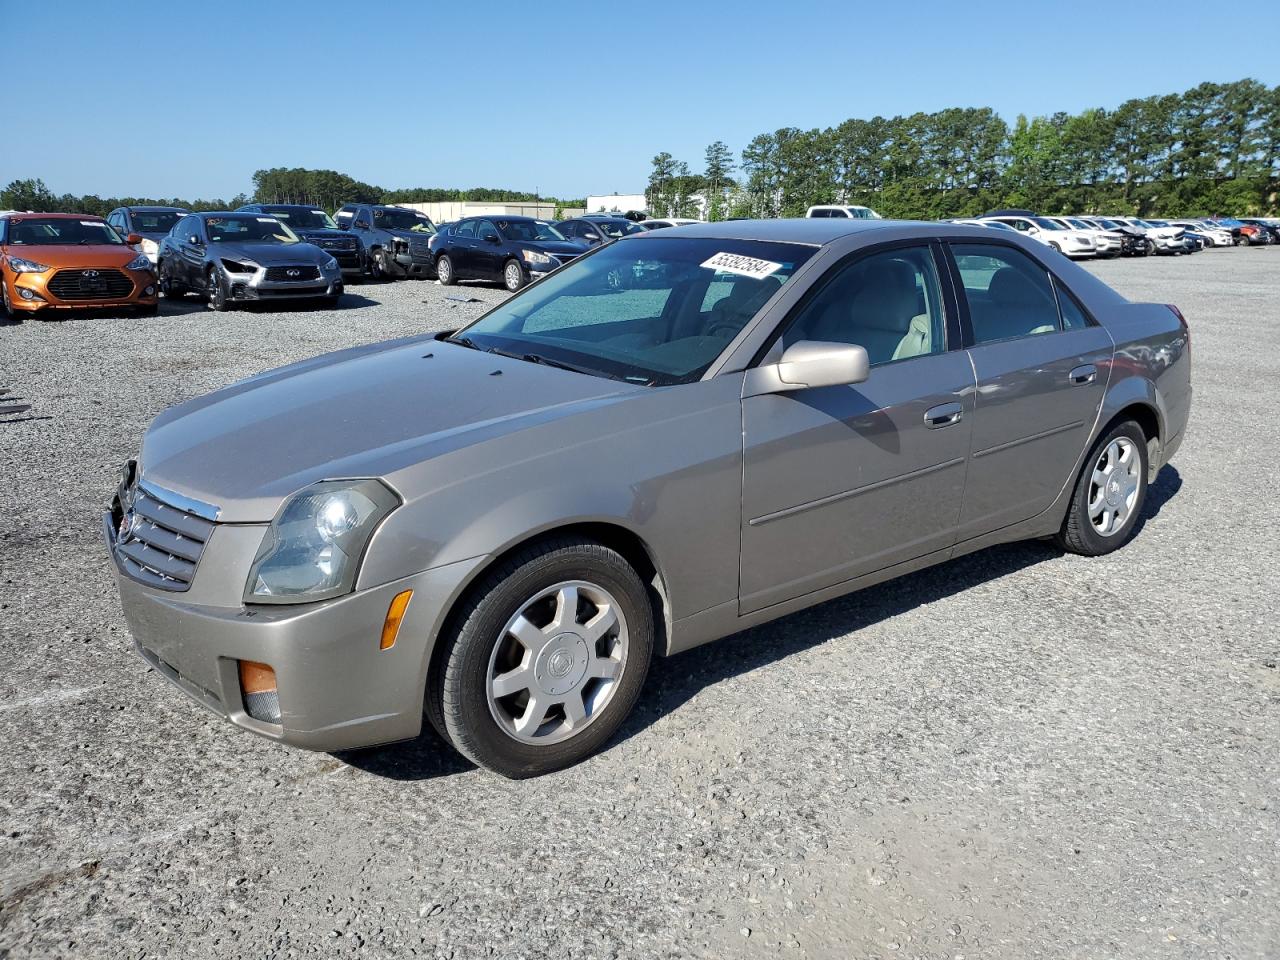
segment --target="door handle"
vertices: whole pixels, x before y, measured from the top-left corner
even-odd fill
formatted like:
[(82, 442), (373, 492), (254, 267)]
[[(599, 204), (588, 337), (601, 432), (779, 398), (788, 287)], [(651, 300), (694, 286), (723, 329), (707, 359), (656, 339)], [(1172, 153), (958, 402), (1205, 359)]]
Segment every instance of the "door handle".
[(1097, 368), (1094, 364), (1087, 364), (1075, 368), (1070, 372), (1069, 377), (1072, 383), (1078, 385), (1083, 385), (1093, 382), (1096, 378), (1098, 373)]
[(959, 422), (962, 418), (963, 408), (960, 402), (950, 402), (933, 407), (927, 410), (924, 415), (924, 420), (927, 427), (933, 429), (947, 426)]

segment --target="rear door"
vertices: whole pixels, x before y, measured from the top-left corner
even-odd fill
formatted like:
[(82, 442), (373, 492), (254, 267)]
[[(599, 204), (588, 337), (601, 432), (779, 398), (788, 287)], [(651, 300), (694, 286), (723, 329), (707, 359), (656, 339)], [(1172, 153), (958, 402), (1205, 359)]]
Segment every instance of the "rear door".
[(864, 345), (872, 365), (867, 381), (858, 384), (749, 397), (743, 400), (744, 463), (740, 610), (744, 614), (945, 548), (954, 543), (965, 481), (974, 398), (972, 367), (960, 344), (949, 342), (937, 250), (927, 244), (909, 244), (858, 255), (832, 268), (786, 323), (782, 336), (783, 347), (802, 340), (834, 341)]
[(1041, 263), (1011, 244), (954, 242), (948, 244), (964, 306), (965, 337), (977, 382), (977, 407), (974, 413), (971, 456), (959, 534), (961, 541), (1035, 516), (1049, 507), (1070, 480), (1095, 423), (1110, 372), (1114, 344), (1105, 329), (1095, 323)]
[(451, 230), (447, 252), (452, 261), (455, 275), (460, 278), (476, 277), (476, 231), (477, 221), (469, 219), (460, 222)]

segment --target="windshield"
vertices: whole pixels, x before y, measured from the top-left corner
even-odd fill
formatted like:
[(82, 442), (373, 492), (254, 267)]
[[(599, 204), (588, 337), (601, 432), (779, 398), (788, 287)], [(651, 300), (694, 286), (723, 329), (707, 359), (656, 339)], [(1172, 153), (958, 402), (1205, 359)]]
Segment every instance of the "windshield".
[(1130, 222), (1137, 226), (1141, 228), (1152, 228), (1152, 224), (1146, 221), (1136, 218), (1132, 218)]
[(616, 238), (637, 233), (646, 232), (634, 223), (623, 219), (617, 220), (594, 220), (588, 221), (597, 227), (609, 237)]
[(497, 220), (496, 224), (504, 237), (509, 240), (534, 241), (562, 241), (566, 239), (563, 235), (548, 223), (542, 221), (526, 220)]
[(1016, 230), (1011, 226), (1000, 221), (983, 221), (981, 225), (997, 229), (1006, 230)]
[(100, 244), (121, 245), (124, 241), (104, 220), (82, 220), (70, 218), (10, 218), (9, 243), (16, 245), (85, 245)]
[(294, 243), (299, 239), (288, 226), (275, 217), (256, 215), (242, 215), (238, 216), (211, 217), (204, 219), (210, 242)]
[(179, 219), (188, 214), (184, 211), (143, 211), (135, 210), (130, 213), (134, 231), (143, 234), (151, 233), (162, 234), (170, 232)]
[(1033, 218), (1034, 222), (1041, 227), (1048, 230), (1061, 231), (1066, 229), (1057, 223), (1044, 217)]
[(287, 222), (290, 227), (298, 229), (339, 229), (333, 219), (325, 211), (318, 209), (301, 207), (263, 207), (263, 213)]
[(1071, 218), (1066, 222), (1079, 229), (1090, 230), (1094, 228), (1084, 221), (1077, 219)]
[(559, 270), (453, 336), (477, 347), (523, 356), (531, 354), (594, 374), (649, 385), (684, 383), (698, 379), (756, 313), (816, 250), (806, 245), (739, 240), (659, 238), (611, 243)]
[(374, 208), (373, 213), (376, 227), (383, 229), (409, 231), (428, 234), (436, 234), (436, 228), (432, 221), (425, 215), (409, 209), (381, 208)]

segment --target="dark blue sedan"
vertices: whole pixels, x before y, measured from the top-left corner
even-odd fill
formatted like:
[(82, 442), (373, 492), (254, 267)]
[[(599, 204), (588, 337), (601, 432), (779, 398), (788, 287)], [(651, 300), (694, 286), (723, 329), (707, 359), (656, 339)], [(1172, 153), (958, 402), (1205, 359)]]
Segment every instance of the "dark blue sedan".
[(585, 252), (588, 246), (567, 239), (548, 222), (525, 216), (491, 216), (461, 219), (432, 237), (429, 244), (439, 282), (448, 286), (460, 280), (499, 280), (511, 291), (517, 291), (529, 282), (556, 269)]

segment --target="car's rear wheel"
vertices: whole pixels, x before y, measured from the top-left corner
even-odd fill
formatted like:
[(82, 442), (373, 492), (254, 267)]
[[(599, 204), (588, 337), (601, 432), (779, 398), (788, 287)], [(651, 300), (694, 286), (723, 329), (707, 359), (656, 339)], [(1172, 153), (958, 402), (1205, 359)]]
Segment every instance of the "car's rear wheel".
[(210, 308), (222, 313), (228, 309), (229, 301), (225, 282), (217, 269), (210, 267), (206, 274), (206, 291)]
[(1092, 448), (1078, 479), (1067, 516), (1057, 538), (1060, 546), (1071, 552), (1092, 556), (1108, 553), (1122, 546), (1131, 539), (1145, 500), (1148, 474), (1148, 446), (1145, 434), (1139, 425), (1131, 420), (1114, 425)]
[(457, 749), (474, 762), (513, 779), (539, 775), (577, 763), (603, 746), (633, 708), (648, 670), (653, 644), (653, 611), (643, 582), (621, 554), (593, 540), (565, 538), (549, 541), (522, 552), (499, 566), (474, 590), (442, 642), (446, 644), (428, 698), (427, 711)]
[(456, 278), (452, 264), (451, 258), (447, 255), (440, 255), (436, 260), (436, 272), (439, 283), (446, 286), (453, 285), (456, 283)]
[(504, 284), (508, 292), (517, 292), (526, 284), (526, 276), (520, 263), (514, 259), (506, 261), (503, 272)]

